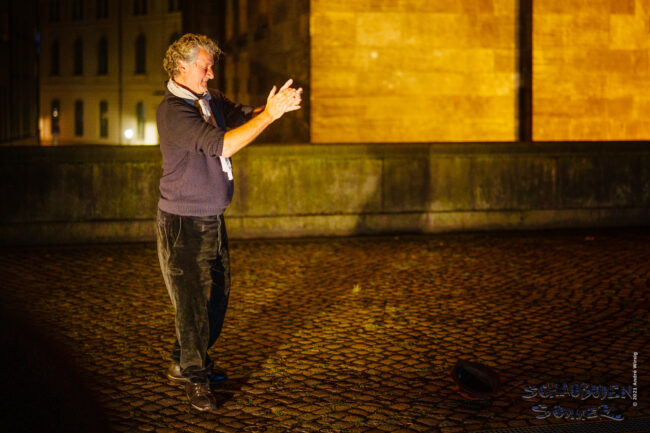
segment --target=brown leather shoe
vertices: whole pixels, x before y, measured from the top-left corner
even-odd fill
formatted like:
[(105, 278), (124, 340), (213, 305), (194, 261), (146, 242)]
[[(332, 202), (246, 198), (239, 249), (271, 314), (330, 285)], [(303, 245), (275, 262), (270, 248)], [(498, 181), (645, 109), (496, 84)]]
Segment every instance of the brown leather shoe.
[(199, 383), (189, 382), (185, 384), (186, 393), (188, 397), (190, 405), (195, 409), (201, 411), (209, 411), (217, 409), (216, 400), (210, 389), (210, 385), (208, 381)]

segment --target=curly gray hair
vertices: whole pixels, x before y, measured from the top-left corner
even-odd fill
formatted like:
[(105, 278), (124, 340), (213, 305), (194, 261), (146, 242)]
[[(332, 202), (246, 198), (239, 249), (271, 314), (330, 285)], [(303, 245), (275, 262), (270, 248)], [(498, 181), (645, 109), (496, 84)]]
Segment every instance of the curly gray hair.
[(167, 50), (163, 62), (163, 67), (171, 79), (179, 73), (178, 61), (182, 60), (190, 64), (195, 63), (200, 49), (204, 49), (212, 56), (219, 56), (222, 52), (215, 41), (204, 35), (187, 33), (170, 45)]

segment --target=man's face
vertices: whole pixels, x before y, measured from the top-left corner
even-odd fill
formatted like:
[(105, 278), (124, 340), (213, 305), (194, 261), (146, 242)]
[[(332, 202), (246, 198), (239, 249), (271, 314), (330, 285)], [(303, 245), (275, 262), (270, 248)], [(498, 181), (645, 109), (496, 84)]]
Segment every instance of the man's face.
[(197, 94), (202, 94), (206, 92), (208, 88), (207, 85), (210, 79), (215, 78), (212, 70), (213, 62), (213, 57), (206, 51), (200, 48), (196, 61), (191, 64), (183, 63), (184, 69), (181, 69), (181, 80), (184, 85)]

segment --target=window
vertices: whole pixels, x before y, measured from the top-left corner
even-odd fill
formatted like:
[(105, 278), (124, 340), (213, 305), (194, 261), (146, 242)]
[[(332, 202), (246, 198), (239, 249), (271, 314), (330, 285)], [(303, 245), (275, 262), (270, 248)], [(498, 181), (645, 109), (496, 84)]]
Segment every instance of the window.
[(146, 71), (145, 64), (146, 66), (146, 39), (144, 35), (140, 34), (137, 38), (135, 44), (135, 74), (144, 74)]
[(96, 7), (97, 19), (104, 19), (108, 18), (108, 1), (106, 0), (96, 0)]
[(147, 13), (147, 0), (134, 0), (133, 3), (134, 8), (133, 11), (133, 15), (137, 16), (138, 15), (146, 15)]
[(60, 0), (50, 0), (49, 5), (49, 21), (52, 22), (59, 22), (60, 20)]
[(75, 100), (75, 136), (79, 137), (83, 136), (83, 100)]
[(106, 100), (101, 100), (99, 106), (99, 122), (100, 138), (108, 138), (108, 104)]
[(84, 1), (82, 0), (73, 0), (72, 5), (72, 20), (81, 20), (83, 19), (84, 11)]
[(177, 0), (168, 0), (168, 12), (175, 12), (180, 10), (179, 5), (179, 1)]
[(145, 136), (145, 110), (144, 103), (141, 101), (136, 104), (137, 129), (137, 138), (140, 140), (144, 140)]
[(74, 75), (83, 75), (83, 40), (78, 36), (74, 43)]
[(98, 43), (98, 53), (97, 51), (98, 59), (98, 66), (97, 75), (107, 75), (108, 71), (108, 49), (107, 38), (104, 36), (102, 36)]
[(51, 133), (54, 138), (59, 135), (60, 129), (60, 125), (59, 121), (60, 117), (60, 102), (57, 98), (51, 102)]
[(60, 67), (59, 60), (60, 56), (59, 49), (59, 44), (58, 40), (53, 40), (51, 48), (50, 71), (50, 76), (58, 76), (60, 73)]

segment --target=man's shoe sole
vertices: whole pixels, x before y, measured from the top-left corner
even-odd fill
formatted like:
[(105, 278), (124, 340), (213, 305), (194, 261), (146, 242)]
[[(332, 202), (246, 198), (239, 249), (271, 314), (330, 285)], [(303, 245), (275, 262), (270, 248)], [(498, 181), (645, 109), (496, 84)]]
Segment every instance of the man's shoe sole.
[(170, 374), (167, 374), (167, 378), (171, 381), (178, 384), (183, 384), (189, 381), (188, 379), (184, 377), (180, 377), (174, 376)]
[[(189, 380), (189, 379), (185, 377), (180, 377), (169, 374), (165, 376), (172, 382), (178, 384), (184, 384), (190, 381)], [(223, 383), (227, 380), (227, 377), (223, 377), (223, 379), (213, 380), (210, 381), (210, 385), (214, 386), (219, 385)]]
[(205, 408), (198, 407), (190, 403), (191, 408), (192, 408), (201, 412), (208, 412), (216, 410), (217, 408), (216, 406)]

